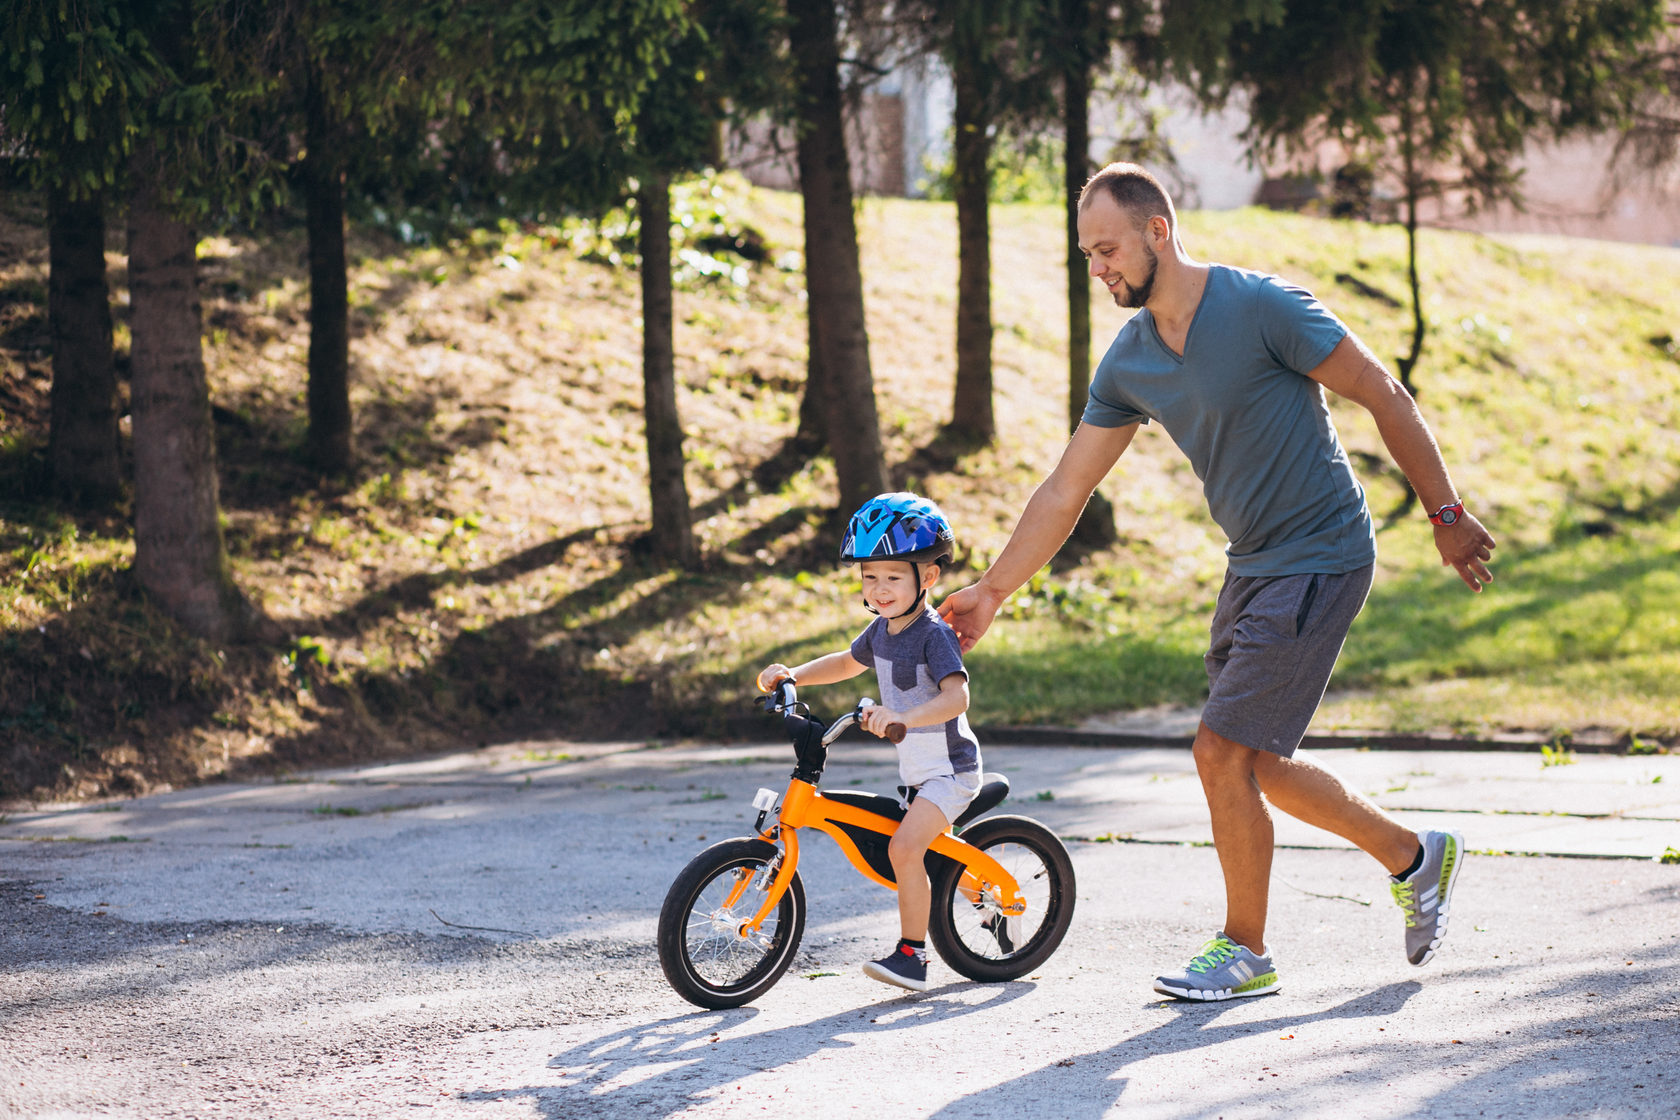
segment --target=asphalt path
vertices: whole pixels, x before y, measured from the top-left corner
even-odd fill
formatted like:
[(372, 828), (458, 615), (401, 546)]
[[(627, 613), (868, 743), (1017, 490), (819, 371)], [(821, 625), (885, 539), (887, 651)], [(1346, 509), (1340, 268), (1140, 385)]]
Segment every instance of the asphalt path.
[[(1400, 918), (1376, 864), (1336, 839), (1279, 816), (1270, 944), (1283, 980), (1279, 994), (1209, 1006), (1162, 1001), (1148, 987), (1154, 974), (1181, 965), (1219, 923), (1223, 890), (1192, 765), (1185, 750), (987, 745), (987, 765), (1010, 775), (1016, 793), (1004, 810), (1038, 817), (1067, 840), (1080, 881), (1069, 938), (1039, 973), (1005, 985), (972, 984), (934, 962), (929, 993), (906, 995), (862, 977), (858, 964), (888, 949), (897, 930), (893, 896), (856, 875), (823, 836), (803, 845), (810, 923), (794, 969), (753, 1007), (710, 1013), (683, 1003), (663, 981), (652, 943), (664, 890), (689, 858), (713, 841), (749, 831), (753, 790), (784, 785), (789, 765), (781, 744), (664, 747), (538, 742), (260, 784), (224, 784), (93, 805), (10, 808), (0, 820), (0, 1117), (730, 1117), (759, 1115), (993, 1117), (1680, 1117), (1680, 868), (1656, 858), (1680, 843), (1680, 756), (1590, 756), (1556, 767), (1529, 753), (1314, 752), (1415, 827), (1458, 827), (1471, 849), (1442, 953), (1421, 970), (1404, 961)], [(847, 741), (836, 747), (826, 785), (884, 789), (894, 783), (891, 749)]]

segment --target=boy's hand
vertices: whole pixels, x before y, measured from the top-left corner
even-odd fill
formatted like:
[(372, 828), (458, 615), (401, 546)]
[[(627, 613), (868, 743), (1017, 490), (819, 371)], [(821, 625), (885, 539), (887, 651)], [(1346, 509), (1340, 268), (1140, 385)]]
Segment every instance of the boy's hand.
[(880, 705), (870, 705), (863, 708), (859, 721), (866, 731), (883, 738), (890, 738), (889, 729), (894, 724), (907, 728), (908, 722), (903, 714)]
[(775, 663), (762, 670), (756, 681), (758, 689), (762, 692), (767, 693), (771, 692), (779, 681), (793, 675), (787, 667), (779, 663)]

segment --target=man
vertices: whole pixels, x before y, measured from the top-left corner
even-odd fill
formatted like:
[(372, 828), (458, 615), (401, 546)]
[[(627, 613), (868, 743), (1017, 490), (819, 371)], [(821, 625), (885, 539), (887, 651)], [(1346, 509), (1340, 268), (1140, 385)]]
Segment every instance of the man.
[(1006, 547), (977, 583), (953, 594), (940, 608), (967, 650), (984, 634), (1002, 602), (1052, 557), (1069, 535), (1090, 495), (1128, 447), (1140, 423), (1157, 420), (1186, 454), (1202, 480), (1211, 515), (1229, 537), (1228, 572), (1218, 599), (1206, 661), (1210, 691), (1193, 747), (1226, 887), (1226, 923), (1181, 972), (1157, 978), (1155, 990), (1180, 999), (1217, 1000), (1276, 992), (1279, 978), (1264, 943), (1274, 834), (1268, 804), (1351, 841), (1384, 864), (1405, 917), (1407, 959), (1423, 965), (1439, 947), (1464, 851), (1461, 836), (1446, 832), (1413, 833), (1311, 760), (1292, 757), (1320, 702), (1349, 626), (1364, 602), (1372, 576), (1376, 545), (1369, 512), (1325, 405), (1323, 387), (1366, 408), (1431, 518), (1438, 552), (1474, 592), (1487, 583), (1494, 539), (1460, 501), (1433, 437), (1411, 398), (1345, 326), (1308, 293), (1274, 277), (1191, 259), (1180, 242), (1173, 205), (1157, 179), (1135, 164), (1110, 164), (1092, 178), (1080, 196), (1079, 246), (1118, 306), (1142, 309), (1124, 326), (1095, 371), (1084, 416), (1056, 467), (1031, 497)]

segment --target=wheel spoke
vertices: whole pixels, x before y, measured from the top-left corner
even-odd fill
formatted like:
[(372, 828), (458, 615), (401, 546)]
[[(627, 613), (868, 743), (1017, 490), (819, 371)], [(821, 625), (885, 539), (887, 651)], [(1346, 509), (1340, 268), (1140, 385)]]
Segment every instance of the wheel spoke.
[[(709, 986), (727, 989), (752, 973), (775, 949), (780, 926), (779, 915), (773, 912), (757, 930), (744, 937), (737, 932), (739, 925), (758, 911), (765, 899), (763, 864), (726, 869), (701, 890), (689, 915), (687, 943), (688, 955), (698, 977)], [(733, 897), (733, 906), (725, 905)]]
[(722, 841), (690, 861), (669, 890), (660, 915), (658, 941), (660, 962), (667, 979), (681, 996), (699, 1006), (713, 1009), (740, 1006), (761, 994), (776, 982), (792, 961), (804, 930), (805, 894), (797, 871), (786, 877), (786, 890), (758, 927), (743, 934), (742, 927), (765, 909), (769, 888), (777, 882), (782, 852), (757, 837)]

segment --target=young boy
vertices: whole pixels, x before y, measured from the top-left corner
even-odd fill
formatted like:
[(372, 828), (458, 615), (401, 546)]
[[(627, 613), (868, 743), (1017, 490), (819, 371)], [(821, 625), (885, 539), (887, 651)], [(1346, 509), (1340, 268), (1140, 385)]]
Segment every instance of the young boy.
[(878, 616), (847, 648), (791, 668), (775, 663), (759, 673), (758, 686), (766, 691), (789, 675), (801, 686), (835, 683), (875, 669), (882, 702), (864, 710), (860, 725), (883, 738), (891, 724), (903, 724), (908, 732), (898, 746), (901, 782), (917, 792), (888, 848), (897, 883), (901, 938), (891, 954), (862, 966), (866, 976), (918, 992), (928, 988), (926, 938), (931, 892), (923, 861), (927, 848), (977, 796), (981, 782), (980, 748), (967, 722), (968, 684), (957, 637), (926, 600), (953, 552), (955, 534), (935, 503), (908, 493), (889, 493), (870, 500), (852, 516), (840, 548), (843, 563), (859, 563), (865, 607)]

